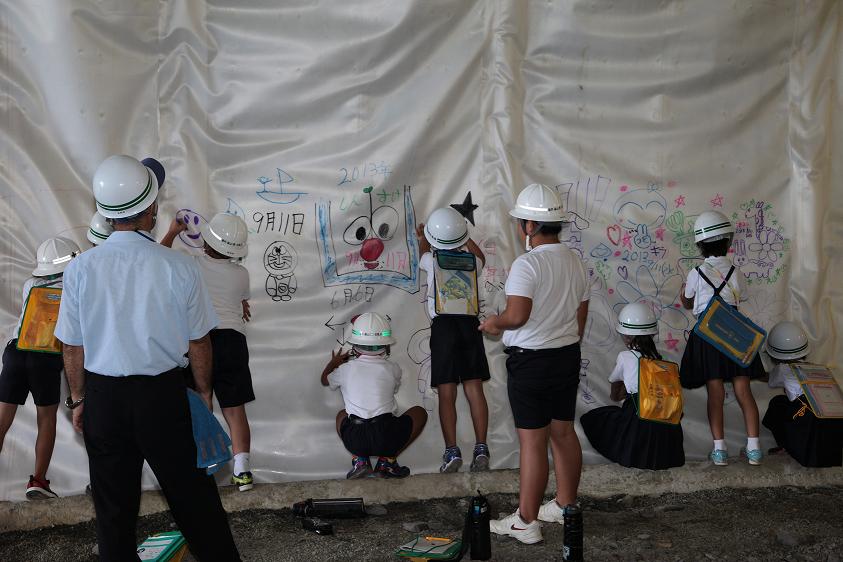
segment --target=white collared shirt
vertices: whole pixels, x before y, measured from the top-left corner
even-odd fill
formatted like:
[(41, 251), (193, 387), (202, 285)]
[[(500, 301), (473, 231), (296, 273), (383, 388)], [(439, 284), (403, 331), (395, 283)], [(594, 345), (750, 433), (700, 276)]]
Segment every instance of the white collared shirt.
[(333, 390), (341, 390), (346, 412), (364, 419), (369, 419), (385, 413), (395, 414), (397, 408), (395, 397), (401, 382), (401, 368), (396, 364), (381, 356), (362, 355), (339, 366), (328, 376), (329, 387)]
[(218, 329), (233, 329), (245, 334), (245, 324), (242, 317), (242, 301), (250, 298), (250, 283), (248, 270), (241, 265), (233, 262), (229, 259), (214, 259), (204, 253), (193, 257), (199, 268), (219, 319)]
[(157, 375), (188, 363), (186, 356), (189, 341), (200, 339), (219, 323), (198, 268), (191, 257), (157, 244), (145, 233), (130, 231), (115, 231), (102, 244), (83, 253), (69, 263), (64, 273), (64, 284), (59, 316), (55, 336), (65, 344), (84, 347), (84, 367), (89, 371), (108, 376)]
[[(702, 279), (695, 268), (688, 273), (684, 295), (687, 299), (694, 298), (693, 314), (697, 316), (705, 310), (714, 294), (714, 289)], [(705, 259), (700, 269), (716, 287), (720, 286), (733, 265), (730, 259), (724, 256), (712, 256)], [(740, 268), (736, 266), (726, 286), (719, 295), (729, 304), (734, 305), (747, 300), (746, 282)]]
[(769, 379), (768, 384), (770, 388), (783, 388), (787, 396), (788, 400), (793, 401), (804, 393), (790, 365), (785, 363), (780, 363), (775, 365), (769, 375)]
[(615, 367), (610, 375), (608, 379), (610, 383), (617, 382), (623, 382), (628, 394), (634, 394), (638, 392), (639, 366), (640, 353), (632, 350), (624, 350), (618, 354)]

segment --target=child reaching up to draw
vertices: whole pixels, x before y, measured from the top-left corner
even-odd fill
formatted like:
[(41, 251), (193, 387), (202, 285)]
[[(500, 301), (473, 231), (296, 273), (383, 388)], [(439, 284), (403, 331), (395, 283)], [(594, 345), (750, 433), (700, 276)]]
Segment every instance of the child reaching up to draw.
[[(369, 476), (389, 478), (404, 478), (410, 474), (410, 469), (397, 463), (397, 456), (419, 436), (427, 421), (427, 412), (422, 408), (415, 405), (399, 416), (394, 415), (397, 408), (395, 396), (401, 382), (401, 368), (388, 359), (390, 348), (395, 342), (388, 319), (376, 313), (370, 312), (358, 316), (352, 321), (351, 334), (347, 341), (353, 346), (350, 352), (333, 353), (321, 376), (322, 385), (341, 392), (346, 407), (336, 415), (336, 430), (345, 447), (352, 455), (352, 467), (345, 477), (353, 479)], [(373, 471), (370, 456), (378, 456), (378, 461)]]

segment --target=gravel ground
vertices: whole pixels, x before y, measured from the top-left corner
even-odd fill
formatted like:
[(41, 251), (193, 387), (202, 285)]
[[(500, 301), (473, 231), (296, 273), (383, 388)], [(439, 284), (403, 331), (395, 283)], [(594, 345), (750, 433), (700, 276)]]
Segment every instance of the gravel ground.
[[(801, 488), (787, 486), (775, 488), (728, 489), (656, 496), (621, 496), (604, 499), (583, 498), (586, 560), (704, 561), (709, 560), (843, 562), (843, 487)], [(334, 536), (321, 536), (303, 530), (289, 510), (254, 510), (232, 513), (231, 524), (244, 561), (278, 561), (401, 560), (392, 554), (396, 546), (415, 537), (403, 525), (420, 521), (431, 528), (425, 534), (458, 537), (461, 532), (463, 515), (467, 506), (466, 499), (442, 499), (419, 502), (387, 504), (387, 514), (354, 521), (334, 521)], [(0, 534), (0, 554), (3, 561), (94, 561), (95, 530), (92, 523)], [(527, 546), (510, 539), (492, 538), (493, 560), (519, 560), (542, 561), (561, 560), (562, 525), (544, 524), (544, 544)], [(139, 519), (138, 537), (174, 527), (168, 512)], [(516, 495), (489, 495), (493, 513), (510, 514), (518, 504)]]

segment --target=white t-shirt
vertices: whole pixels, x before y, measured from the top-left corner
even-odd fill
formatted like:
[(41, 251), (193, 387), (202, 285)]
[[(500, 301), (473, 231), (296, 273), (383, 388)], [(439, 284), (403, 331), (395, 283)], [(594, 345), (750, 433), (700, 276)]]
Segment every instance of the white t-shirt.
[[(714, 290), (706, 281), (702, 279), (695, 268), (688, 273), (685, 290), (685, 298), (695, 298), (693, 312), (695, 316), (703, 312), (714, 295)], [(724, 256), (707, 257), (699, 267), (709, 280), (718, 288), (722, 283), (733, 264), (729, 258)], [(736, 266), (726, 286), (719, 295), (728, 303), (734, 305), (747, 300), (745, 279), (739, 267)]]
[(631, 350), (624, 350), (619, 353), (617, 357), (616, 364), (608, 379), (610, 383), (619, 382), (623, 382), (627, 392), (630, 394), (638, 393), (639, 358), (642, 356), (639, 352)]
[(783, 388), (789, 400), (793, 401), (804, 393), (799, 383), (790, 366), (784, 363), (780, 363), (775, 365), (769, 375), (769, 380), (768, 384), (770, 388)]
[(194, 256), (212, 301), (216, 313), (219, 319), (218, 329), (233, 329), (245, 334), (245, 324), (242, 318), (242, 301), (250, 299), (250, 282), (248, 270), (242, 266), (227, 259), (215, 259), (204, 254)]
[(395, 414), (397, 407), (394, 397), (401, 383), (401, 368), (396, 364), (381, 356), (362, 355), (339, 366), (328, 377), (329, 387), (333, 390), (339, 389), (343, 397), (346, 412), (365, 419), (369, 419), (385, 413)]
[(17, 325), (11, 335), (11, 339), (17, 338), (21, 328), (26, 305), (29, 294), (32, 288), (46, 285), (52, 288), (63, 288), (63, 282), (62, 278), (55, 279), (57, 278), (50, 279), (42, 277), (31, 277), (24, 283), (22, 291), (21, 311)]
[(504, 331), (502, 340), (505, 346), (515, 346), (527, 349), (539, 349), (558, 348), (573, 344), (579, 341), (576, 313), (581, 303), (589, 299), (589, 284), (585, 270), (579, 257), (562, 243), (540, 245), (529, 252), (520, 256), (513, 262), (505, 286), (505, 295), (527, 297), (532, 300), (532, 309), (528, 321), (518, 329)]
[[(427, 307), (431, 320), (437, 316), (435, 309), (435, 284), (434, 265), (432, 252), (424, 252), (419, 261), (419, 268), (425, 272), (427, 276)], [(478, 278), (484, 265), (483, 261), (477, 259)], [(464, 251), (465, 245), (458, 250)]]

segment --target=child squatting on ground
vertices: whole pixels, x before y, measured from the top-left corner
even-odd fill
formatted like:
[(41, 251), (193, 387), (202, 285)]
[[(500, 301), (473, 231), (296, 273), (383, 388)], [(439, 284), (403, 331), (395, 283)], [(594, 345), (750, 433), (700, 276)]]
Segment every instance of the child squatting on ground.
[[(431, 363), (431, 387), (438, 391), (439, 415), (445, 447), (439, 472), (446, 473), (457, 472), (464, 461), (456, 436), (457, 413), (456, 409), (457, 387), (461, 382), (469, 405), (475, 436), (475, 442), (470, 470), (474, 472), (489, 470), (490, 454), (486, 441), (488, 424), (488, 407), (482, 384), (489, 379), (490, 375), (482, 334), (478, 331), (479, 297), (476, 283), (470, 286), (462, 280), (465, 272), (458, 269), (448, 269), (448, 260), (469, 261), (474, 275), (483, 268), (485, 256), (475, 242), (469, 237), (466, 219), (453, 208), (440, 208), (431, 213), (428, 222), (417, 225), (417, 235), (421, 257), (418, 268), (427, 274), (427, 300), (428, 312), (432, 320), (430, 341)], [(441, 295), (447, 293), (471, 292), (473, 294), (460, 294), (469, 305), (458, 311), (443, 306)]]
[(611, 399), (617, 401), (624, 399), (623, 407), (611, 405), (594, 409), (582, 415), (580, 420), (585, 434), (594, 449), (608, 459), (623, 466), (643, 469), (660, 470), (684, 465), (683, 434), (681, 424), (670, 424), (640, 418), (638, 413), (639, 385), (639, 368), (641, 358), (662, 360), (652, 337), (658, 334), (657, 319), (652, 309), (645, 302), (629, 303), (619, 312), (617, 329), (628, 349), (620, 352), (617, 357), (616, 366), (608, 378), (611, 385)]
[(843, 465), (843, 418), (818, 418), (808, 405), (802, 388), (790, 364), (804, 362), (810, 350), (806, 334), (798, 324), (788, 321), (782, 321), (775, 325), (768, 335), (766, 350), (774, 365), (769, 375), (769, 386), (773, 388), (783, 388), (785, 394), (772, 397), (762, 423), (772, 432), (778, 447), (769, 451), (773, 454), (783, 450), (805, 467), (830, 467)]
[[(246, 257), (248, 236), (247, 225), (240, 217), (227, 213), (218, 213), (201, 230), (204, 241), (204, 253), (195, 258), (219, 320), (219, 325), (209, 333), (212, 346), (212, 386), (230, 431), (234, 456), (234, 465), (231, 481), (241, 491), (251, 490), (254, 486), (250, 463), (250, 430), (245, 404), (255, 400), (249, 363), (249, 354), (245, 332), (245, 324), (251, 317), (249, 304), (250, 282), (248, 269), (233, 261)], [(170, 248), (177, 234), (187, 226), (174, 218), (161, 244)]]
[[(373, 312), (358, 315), (352, 322), (351, 335), (347, 341), (353, 346), (351, 351), (333, 353), (321, 376), (322, 385), (341, 392), (345, 406), (336, 416), (336, 430), (346, 448), (352, 455), (352, 468), (347, 474), (348, 479), (367, 477), (404, 478), (410, 474), (410, 468), (399, 465), (396, 457), (419, 436), (427, 421), (427, 412), (419, 406), (414, 406), (399, 416), (394, 415), (397, 408), (395, 396), (401, 381), (401, 368), (387, 358), (394, 342), (388, 318)], [(378, 456), (378, 461), (373, 471), (370, 456)]]
[[(709, 457), (716, 466), (726, 466), (729, 462), (724, 430), (724, 418), (725, 382), (732, 382), (736, 398), (743, 414), (747, 435), (747, 444), (743, 451), (751, 465), (760, 465), (762, 457), (759, 439), (759, 415), (757, 405), (751, 391), (750, 380), (763, 377), (765, 373), (760, 359), (757, 355), (748, 367), (742, 368), (708, 342), (691, 331), (681, 362), (680, 375), (682, 386), (689, 389), (705, 386), (708, 394), (707, 413), (713, 441), (713, 449)], [(693, 311), (694, 316), (699, 316), (706, 308), (712, 298), (718, 295), (730, 305), (737, 307), (746, 294), (746, 286), (743, 274), (727, 256), (734, 232), (734, 227), (726, 216), (716, 211), (704, 211), (694, 222), (695, 241), (704, 259), (703, 263), (689, 272), (681, 294), (681, 299), (685, 308)]]
[[(505, 287), (507, 299), (504, 311), (483, 321), (479, 328), (490, 335), (503, 334), (504, 349), (507, 354), (507, 391), (520, 445), (520, 489), (519, 507), (514, 514), (490, 522), (490, 529), (493, 533), (511, 536), (524, 543), (532, 544), (543, 540), (540, 521), (562, 523), (563, 507), (575, 503), (582, 465), (582, 451), (574, 426), (581, 356), (580, 343), (588, 313), (589, 285), (581, 259), (558, 239), (562, 224), (567, 219), (557, 192), (544, 185), (532, 184), (520, 192), (510, 215), (518, 220), (518, 234), (527, 251), (513, 262)], [(557, 486), (556, 498), (541, 506), (548, 478), (548, 442), (551, 447)]]
[[(14, 332), (15, 337), (8, 342), (3, 355), (0, 377), (0, 451), (2, 451), (4, 439), (13, 422), (19, 405), (25, 404), (28, 394), (32, 394), (36, 409), (37, 435), (35, 445), (35, 467), (26, 487), (26, 498), (31, 499), (47, 499), (58, 497), (50, 488), (50, 482), (46, 477), (56, 440), (56, 419), (60, 396), (63, 362), (60, 345), (57, 352), (49, 352), (19, 349), (18, 346), (26, 310), (32, 290), (39, 287), (61, 289), (63, 284), (63, 273), (70, 260), (82, 253), (76, 243), (63, 237), (49, 238), (39, 246), (36, 256), (37, 265), (30, 278), (23, 285), (21, 314)], [(54, 322), (47, 330), (39, 331), (38, 342), (46, 344), (53, 340)]]

